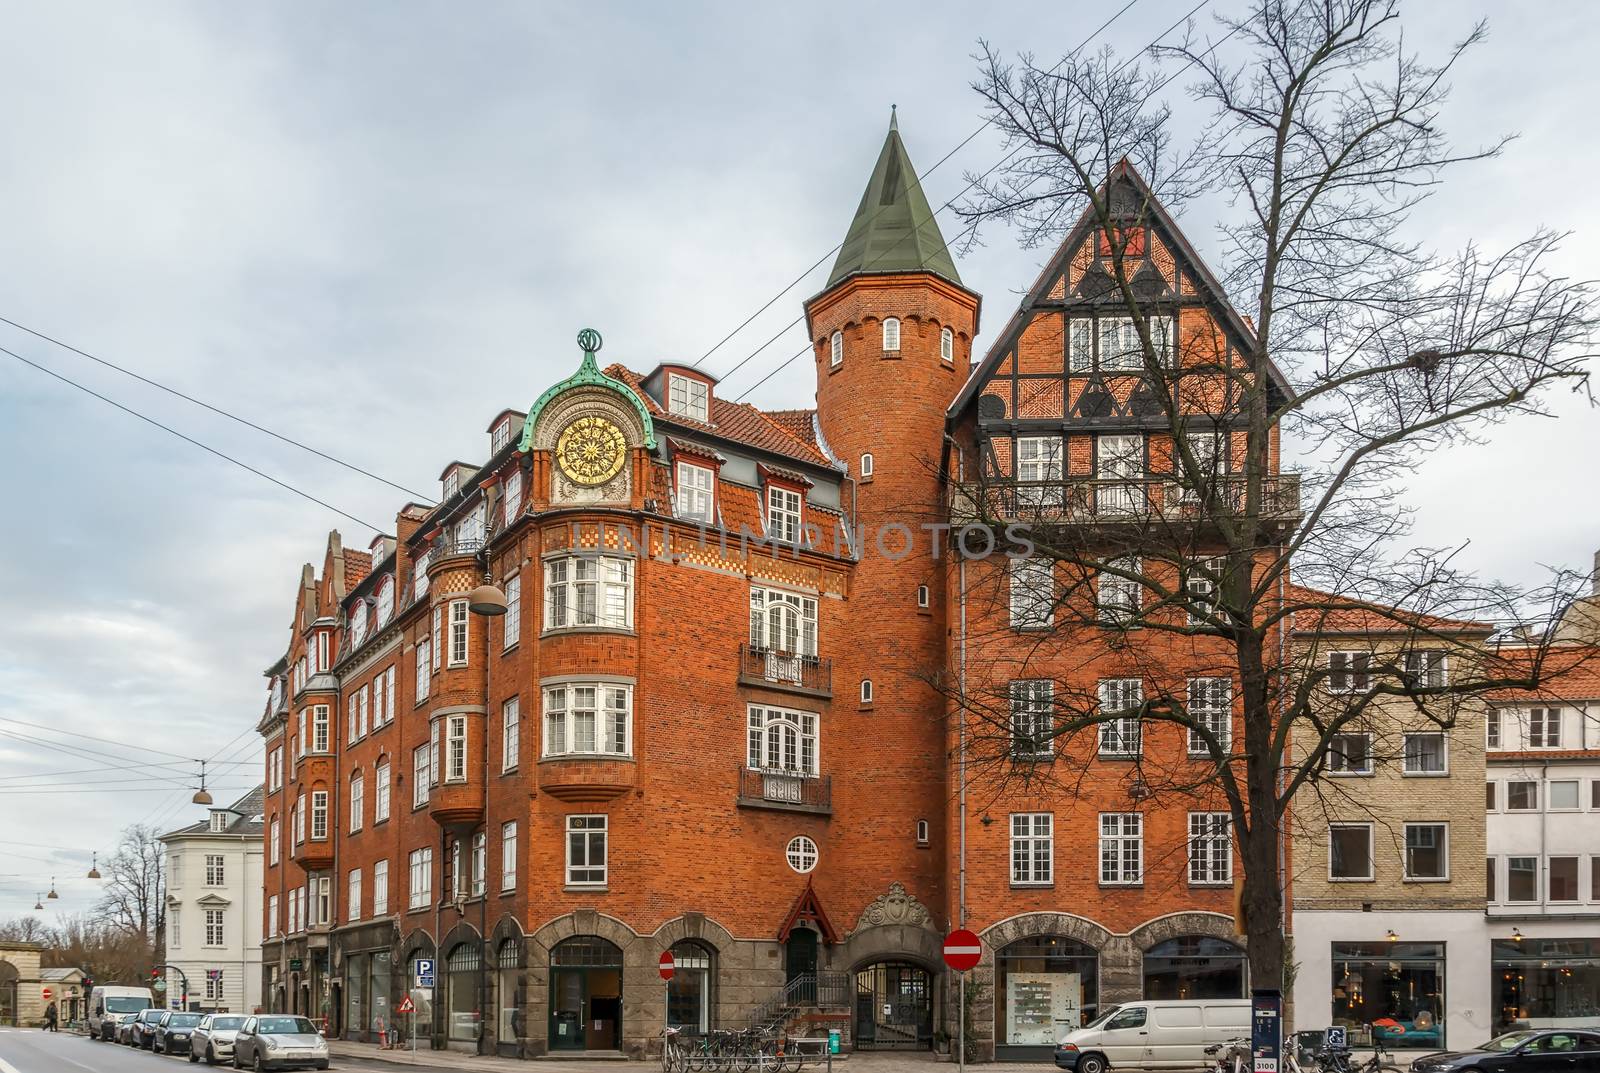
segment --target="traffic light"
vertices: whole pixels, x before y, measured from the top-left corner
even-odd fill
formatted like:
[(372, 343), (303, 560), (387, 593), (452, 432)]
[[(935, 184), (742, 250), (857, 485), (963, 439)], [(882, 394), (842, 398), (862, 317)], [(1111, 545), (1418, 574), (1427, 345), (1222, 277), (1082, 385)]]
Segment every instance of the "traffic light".
[(156, 981), (160, 978), (160, 969), (154, 966), (151, 970), (150, 976), (152, 983)]

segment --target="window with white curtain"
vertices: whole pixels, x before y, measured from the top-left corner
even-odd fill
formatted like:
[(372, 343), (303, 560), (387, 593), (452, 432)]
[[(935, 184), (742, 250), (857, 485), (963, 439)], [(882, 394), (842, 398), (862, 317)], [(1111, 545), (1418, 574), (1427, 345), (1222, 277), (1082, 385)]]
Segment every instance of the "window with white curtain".
[(882, 323), (882, 349), (886, 352), (898, 352), (901, 348), (901, 325), (899, 319), (890, 317), (885, 319)]

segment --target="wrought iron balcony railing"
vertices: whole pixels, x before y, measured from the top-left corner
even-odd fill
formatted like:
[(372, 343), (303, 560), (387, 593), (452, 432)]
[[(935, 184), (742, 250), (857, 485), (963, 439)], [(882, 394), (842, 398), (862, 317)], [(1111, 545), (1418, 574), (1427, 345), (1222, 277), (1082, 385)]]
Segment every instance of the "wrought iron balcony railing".
[(743, 806), (831, 814), (831, 776), (810, 775), (786, 769), (751, 768), (743, 765), (739, 770), (739, 786), (738, 803)]
[(825, 697), (832, 696), (831, 677), (831, 660), (813, 655), (740, 644), (739, 684), (782, 689)]
[[(1243, 474), (1220, 475), (1202, 487), (1191, 487), (1169, 476), (1130, 478), (1069, 477), (1057, 480), (1005, 482), (957, 492), (952, 508), (958, 517), (1032, 518), (1114, 524), (1119, 522), (1153, 520), (1198, 522), (1221, 513), (1241, 517), (1247, 509), (1248, 485)], [(1288, 473), (1268, 476), (1260, 481), (1259, 514), (1264, 518), (1291, 520), (1300, 515), (1300, 474)]]

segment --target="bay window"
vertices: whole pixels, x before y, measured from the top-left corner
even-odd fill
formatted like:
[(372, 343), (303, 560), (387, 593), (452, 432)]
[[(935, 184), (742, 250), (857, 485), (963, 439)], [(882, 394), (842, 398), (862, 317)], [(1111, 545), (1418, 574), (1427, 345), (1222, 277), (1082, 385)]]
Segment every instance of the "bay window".
[(581, 755), (631, 756), (631, 686), (599, 682), (586, 683), (568, 683), (546, 687), (544, 691), (544, 756)]
[(545, 629), (593, 626), (618, 629), (632, 629), (633, 594), (632, 589), (632, 561), (626, 558), (590, 555), (572, 555), (545, 560)]
[(466, 781), (467, 757), (467, 719), (465, 715), (450, 715), (448, 719), (446, 739), (446, 761), (444, 778), (446, 782), (462, 782)]

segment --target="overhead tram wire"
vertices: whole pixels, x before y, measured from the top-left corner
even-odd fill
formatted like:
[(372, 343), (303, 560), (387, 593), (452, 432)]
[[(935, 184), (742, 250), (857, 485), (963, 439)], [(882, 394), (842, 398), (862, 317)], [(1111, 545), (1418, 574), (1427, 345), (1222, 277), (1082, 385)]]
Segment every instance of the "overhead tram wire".
[(433, 506), (433, 501), (424, 495), (354, 464), (189, 394), (31, 327), (0, 315), (0, 322), (162, 391), (268, 436), (411, 496), (416, 497), (425, 505)]
[(239, 467), (278, 487), (360, 525), (379, 535), (386, 533), (384, 529), (312, 495), (295, 486), (270, 475), (246, 463), (110, 398), (51, 369), (4, 347), (0, 347), (0, 351), (16, 360), (83, 392), (111, 406), (158, 428), (229, 463)]
[[(1018, 146), (965, 186), (932, 213), (935, 217), (953, 205), (957, 199), (1020, 152), (1026, 146)], [(1121, 72), (1136, 57), (1151, 48), (1212, 0), (1201, 0), (1198, 3), (1138, 52), (1132, 54), (1114, 69), (1113, 73)], [(812, 350), (809, 340), (806, 345), (779, 364), (734, 399), (737, 404), (783, 369)], [(1195, 62), (1192, 58), (1150, 90), (1141, 101), (1141, 105), (1163, 89)], [(738, 363), (723, 379), (769, 346), (803, 319), (803, 314), (782, 328), (781, 332)], [(1206, 49), (1206, 54), (1213, 52), (1238, 32), (1237, 26)], [(879, 254), (878, 260), (886, 257), (909, 235), (899, 238), (893, 246)], [(956, 235), (957, 241), (977, 227), (977, 220)]]
[[(697, 367), (803, 281), (843, 247), (842, 241), (828, 250), (793, 280), (759, 307), (737, 326), (692, 363), (692, 367)], [(917, 177), (912, 185), (912, 189), (920, 189), (924, 179), (930, 176), (992, 124), (994, 120), (990, 118), (982, 123)], [(1136, 4), (1140, 0), (1128, 0), (1125, 4), (1105, 21), (1058, 63), (1058, 67), (1074, 56)], [(867, 218), (867, 223), (887, 209), (881, 206)], [(742, 361), (721, 376), (726, 378), (743, 365)], [(1212, 0), (1202, 0), (1191, 12)], [(786, 331), (796, 322), (792, 322), (782, 330)]]

